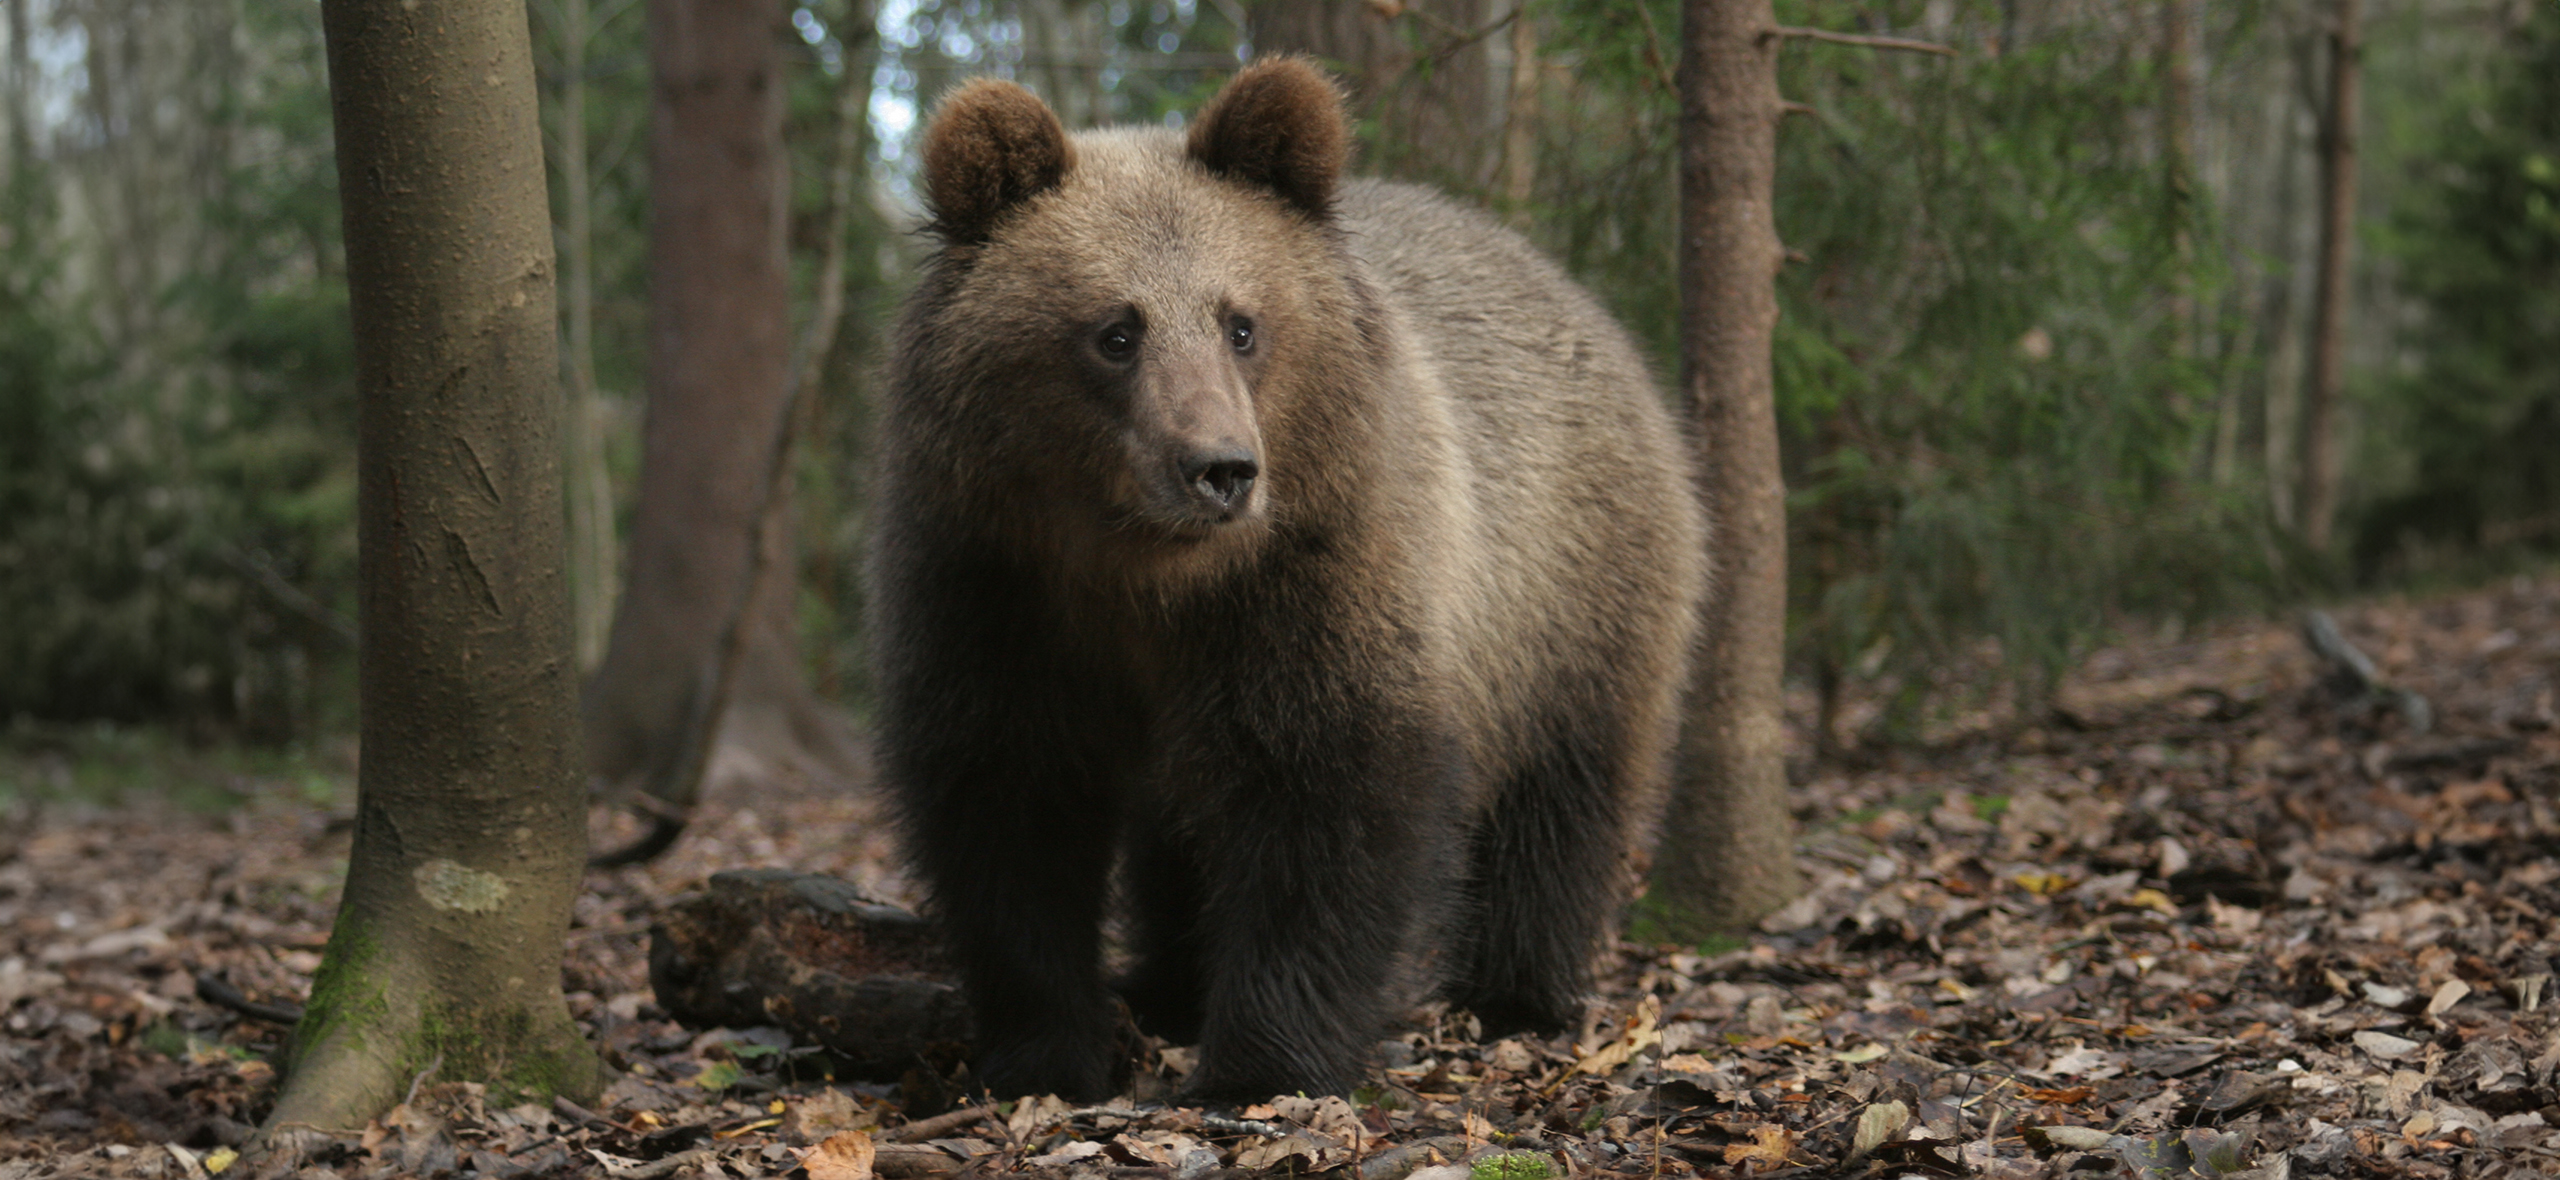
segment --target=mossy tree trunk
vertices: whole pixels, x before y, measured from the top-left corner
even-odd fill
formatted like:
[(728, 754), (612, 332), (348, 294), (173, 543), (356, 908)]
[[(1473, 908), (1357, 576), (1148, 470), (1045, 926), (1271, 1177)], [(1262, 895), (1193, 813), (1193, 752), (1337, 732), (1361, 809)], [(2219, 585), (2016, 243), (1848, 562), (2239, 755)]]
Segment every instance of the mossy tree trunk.
[(1770, 0), (1691, 0), (1684, 7), (1680, 60), (1682, 392), (1695, 419), (1704, 493), (1715, 526), (1711, 551), (1716, 577), (1698, 655), (1698, 670), (1668, 814), (1655, 861), (1647, 908), (1664, 935), (1685, 941), (1738, 932), (1800, 892), (1785, 787), (1781, 684), (1786, 616), (1785, 494), (1777, 444), (1771, 349), (1778, 314), (1774, 281), (1782, 255), (1774, 224), (1775, 135), (1782, 110), (1774, 76), (1778, 38)]
[(561, 945), (583, 861), (585, 816), (564, 558), (554, 268), (526, 13), (520, 0), (326, 0), (324, 11), (358, 370), (362, 756), (356, 832), (344, 897), (268, 1131), (350, 1130), (399, 1101), (414, 1079), (476, 1080), (524, 1096), (593, 1093), (601, 1065), (569, 1019), (560, 989)]

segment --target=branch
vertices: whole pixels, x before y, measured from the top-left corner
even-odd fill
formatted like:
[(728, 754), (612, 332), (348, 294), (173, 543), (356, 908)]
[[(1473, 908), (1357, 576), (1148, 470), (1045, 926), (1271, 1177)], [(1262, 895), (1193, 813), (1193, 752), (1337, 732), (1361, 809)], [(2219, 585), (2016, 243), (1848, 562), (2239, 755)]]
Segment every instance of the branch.
[(2333, 619), (2324, 611), (2315, 609), (2305, 612), (2301, 624), (2304, 642), (2323, 663), (2325, 683), (2335, 695), (2347, 701), (2344, 711), (2357, 715), (2384, 709), (2399, 712), (2411, 734), (2424, 735), (2432, 729), (2432, 707), (2426, 697), (2414, 690), (2393, 686), (2383, 681), (2373, 660), (2345, 638)]
[(1669, 65), (1657, 25), (1650, 11), (1649, 0), (1639, 0), (1636, 7), (1645, 29), (1647, 40), (1647, 56), (1665, 93), (1674, 97), (1675, 101), (1680, 93), (1677, 82)]
[(1954, 48), (1929, 42), (1900, 38), (1847, 33), (1809, 27), (1781, 26), (1770, 30), (1767, 36), (1783, 38), (1796, 38), (1878, 49), (1929, 53), (1952, 57), (1959, 56)]

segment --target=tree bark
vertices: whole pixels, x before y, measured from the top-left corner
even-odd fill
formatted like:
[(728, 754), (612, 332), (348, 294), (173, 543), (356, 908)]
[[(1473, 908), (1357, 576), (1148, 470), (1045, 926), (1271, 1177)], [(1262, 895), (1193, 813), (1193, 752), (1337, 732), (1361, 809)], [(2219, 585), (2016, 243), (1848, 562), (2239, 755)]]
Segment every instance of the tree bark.
[(2169, 307), (2171, 345), (2177, 358), (2195, 356), (2195, 304), (2193, 286), (2195, 173), (2193, 108), (2195, 92), (2188, 0), (2163, 0), (2161, 49), (2162, 79), (2162, 162), (2171, 214), (2175, 220), (2172, 238), (2177, 263)]
[(619, 576), (619, 555), (611, 480), (607, 465), (594, 362), (594, 257), (592, 227), (593, 198), (586, 115), (588, 48), (595, 31), (588, 0), (561, 0), (556, 9), (561, 72), (556, 163), (562, 198), (560, 227), (567, 445), (570, 567), (577, 660), (582, 671), (594, 668), (604, 657)]
[(1513, 226), (1525, 228), (1529, 221), (1529, 204), (1534, 193), (1537, 120), (1539, 116), (1540, 67), (1535, 26), (1523, 3), (1514, 10), (1510, 31), (1510, 74), (1502, 153), (1502, 205)]
[(2335, 419), (2343, 382), (2343, 324), (2348, 296), (2347, 273), (2355, 211), (2360, 59), (2360, 0), (2338, 0), (2337, 20), (2331, 34), (2332, 60), (2328, 105), (2322, 139), (2323, 201), (2309, 380), (2304, 391), (2300, 430), (2301, 488), (2297, 517), (2301, 542), (2316, 553), (2329, 549), (2337, 506), (2339, 470)]
[[(784, 13), (778, 0), (650, 0), (648, 15), (652, 69), (649, 383), (640, 481), (625, 584), (605, 660), (589, 682), (585, 716), (591, 770), (608, 782), (627, 782), (666, 760), (710, 683), (720, 624), (738, 608), (757, 530), (787, 522), (763, 519), (768, 468), (791, 382), (791, 323), (785, 247), (787, 180), (783, 146), (784, 80), (776, 41)], [(822, 776), (848, 777), (858, 764), (838, 718), (811, 694), (799, 666), (793, 568), (786, 545), (781, 576), (766, 579), (750, 609), (748, 643), (720, 741)]]
[(582, 867), (584, 817), (563, 552), (553, 255), (526, 13), (518, 0), (452, 0), (423, 10), (407, 0), (327, 0), (324, 10), (359, 383), (360, 698), (363, 748), (356, 831), (344, 896), (268, 1131), (355, 1129), (396, 1102), (417, 1077), (484, 1081), (513, 1095), (592, 1094), (601, 1065), (569, 1019), (560, 990), (561, 946)]
[(1707, 609), (1689, 718), (1647, 902), (1668, 935), (1684, 940), (1738, 931), (1800, 892), (1786, 797), (1781, 687), (1786, 614), (1785, 517), (1774, 407), (1772, 344), (1778, 313), (1774, 283), (1782, 255), (1774, 224), (1775, 135), (1782, 112), (1775, 79), (1776, 28), (1769, 0), (1687, 0), (1680, 35), (1682, 390), (1696, 420), (1705, 499), (1715, 522), (1711, 552), (1719, 586)]
[(27, 170), (33, 155), (33, 136), (30, 118), (33, 90), (28, 9), (31, 0), (6, 0), (9, 43), (7, 84), (8, 92), (11, 177), (13, 181)]

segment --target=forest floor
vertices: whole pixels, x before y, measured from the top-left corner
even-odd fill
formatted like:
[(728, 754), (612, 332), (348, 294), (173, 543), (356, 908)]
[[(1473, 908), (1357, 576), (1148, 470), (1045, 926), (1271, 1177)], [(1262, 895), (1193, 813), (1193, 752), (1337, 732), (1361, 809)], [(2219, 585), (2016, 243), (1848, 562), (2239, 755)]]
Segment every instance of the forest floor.
[[(767, 1030), (689, 1030), (669, 1022), (648, 991), (648, 926), (661, 907), (720, 869), (759, 865), (836, 875), (889, 900), (906, 900), (869, 797), (731, 776), (675, 851), (653, 866), (593, 875), (567, 949), (569, 1001), (618, 1077), (592, 1105), (508, 1106), (475, 1086), (437, 1084), (305, 1166), (300, 1176), (902, 1176), (1015, 1172), (1202, 1178), (1244, 1169), (1388, 1180), (1526, 1180), (1565, 1175), (2294, 1176), (2433, 1177), (2560, 1173), (2560, 857), (2560, 576), (2342, 608), (2337, 621), (2392, 684), (2425, 694), (2433, 730), (2330, 692), (2292, 625), (2254, 621), (2097, 652), (2041, 724), (1985, 723), (1814, 774), (1795, 793), (1809, 893), (1745, 944), (1719, 952), (1620, 943), (1581, 1035), (1479, 1043), (1462, 1015), (1417, 1013), (1358, 1095), (1207, 1111), (1132, 1099), (1089, 1109), (1038, 1099), (901, 1134), (952, 1097), (922, 1070), (895, 1084), (825, 1084), (825, 1061)], [(0, 911), (0, 1180), (63, 1176), (196, 1177), (221, 1170), (272, 1097), (279, 1028), (196, 999), (199, 971), (270, 1003), (298, 1001), (318, 963), (347, 849), (347, 753), (278, 769), (159, 756), (109, 804), (69, 802), (90, 751), (71, 739), (1, 752)], [(1139, 1093), (1163, 1093), (1186, 1057), (1157, 1045), (1144, 1059)]]

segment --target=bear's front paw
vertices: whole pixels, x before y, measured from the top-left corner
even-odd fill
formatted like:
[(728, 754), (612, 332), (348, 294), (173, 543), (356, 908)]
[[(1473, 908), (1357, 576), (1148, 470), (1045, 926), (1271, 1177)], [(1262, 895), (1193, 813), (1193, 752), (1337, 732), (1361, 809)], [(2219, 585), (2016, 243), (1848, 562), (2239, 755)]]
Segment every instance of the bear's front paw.
[(1195, 1102), (1241, 1105), (1267, 1101), (1277, 1095), (1304, 1095), (1310, 1097), (1351, 1094), (1364, 1072), (1355, 1060), (1320, 1060), (1317, 1054), (1283, 1052), (1267, 1055), (1221, 1053), (1216, 1046), (1205, 1046), (1201, 1067), (1188, 1080), (1181, 1092), (1182, 1099)]

